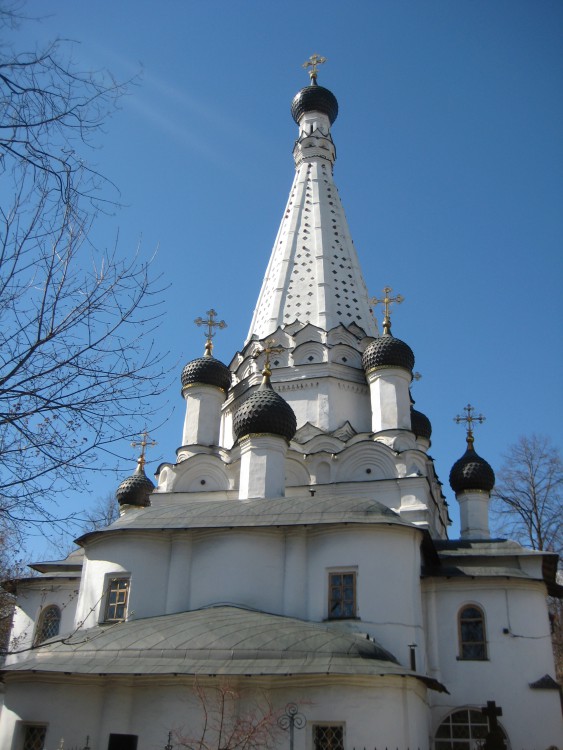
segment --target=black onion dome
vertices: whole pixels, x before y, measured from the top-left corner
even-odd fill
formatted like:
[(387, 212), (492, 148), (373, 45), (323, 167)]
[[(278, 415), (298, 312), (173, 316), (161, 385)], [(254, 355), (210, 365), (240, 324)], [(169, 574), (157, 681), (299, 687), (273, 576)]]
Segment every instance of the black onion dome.
[(237, 440), (249, 434), (269, 434), (280, 435), (290, 441), (295, 434), (297, 425), (295, 415), (291, 407), (280, 395), (275, 392), (269, 382), (262, 384), (257, 390), (250, 394), (237, 409), (233, 417), (233, 429)]
[(209, 355), (205, 355), (188, 362), (182, 370), (181, 379), (182, 389), (193, 384), (203, 384), (215, 386), (227, 392), (231, 385), (231, 373), (227, 366), (217, 359)]
[(146, 475), (142, 467), (139, 463), (134, 474), (122, 481), (116, 492), (116, 499), (120, 505), (133, 505), (144, 507), (151, 505), (149, 497), (155, 486), (151, 480)]
[(338, 113), (338, 103), (335, 97), (331, 91), (321, 86), (315, 84), (306, 87), (300, 90), (295, 96), (291, 105), (291, 114), (297, 125), (305, 112), (318, 111), (327, 115), (332, 126), (337, 117)]
[(363, 354), (362, 361), (364, 370), (367, 374), (374, 369), (382, 366), (403, 368), (412, 372), (415, 360), (413, 352), (409, 346), (401, 340), (394, 337), (390, 334), (384, 334), (370, 343)]
[(465, 453), (452, 467), (449, 478), (451, 488), (457, 494), (464, 491), (477, 490), (481, 490), (487, 492), (491, 491), (495, 482), (495, 474), (488, 462), (477, 454), (471, 444), (468, 444), (468, 448)]
[(431, 423), (428, 417), (421, 412), (415, 409), (411, 409), (411, 428), (413, 433), (418, 437), (425, 438), (429, 440), (431, 439), (432, 429)]

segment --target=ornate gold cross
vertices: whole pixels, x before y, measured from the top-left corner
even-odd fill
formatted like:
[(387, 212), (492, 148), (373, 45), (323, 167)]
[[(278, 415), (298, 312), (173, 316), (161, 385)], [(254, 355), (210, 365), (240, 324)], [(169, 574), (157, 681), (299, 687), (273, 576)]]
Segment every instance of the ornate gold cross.
[(302, 67), (306, 69), (310, 67), (311, 69), (309, 72), (311, 82), (316, 84), (317, 80), (318, 70), (318, 65), (321, 65), (327, 62), (327, 58), (321, 56), (316, 53), (310, 56), (309, 60), (303, 63)]
[(213, 348), (213, 344), (212, 340), (215, 335), (214, 328), (223, 329), (228, 326), (224, 320), (219, 321), (214, 319), (217, 315), (217, 313), (214, 309), (210, 309), (205, 314), (209, 317), (205, 320), (200, 317), (196, 318), (193, 322), (199, 327), (205, 325), (207, 326), (206, 336), (205, 355), (211, 356)]
[(468, 446), (472, 445), (474, 441), (473, 434), (473, 423), (482, 423), (485, 421), (485, 417), (481, 414), (475, 416), (473, 413), (475, 409), (471, 404), (467, 404), (464, 408), (465, 416), (457, 415), (453, 420), (458, 424), (465, 422), (466, 424), (467, 435), (466, 437)]
[(157, 441), (148, 442), (149, 435), (145, 428), (145, 432), (140, 433), (141, 440), (138, 442), (135, 441), (131, 443), (131, 447), (141, 447), (141, 452), (138, 461), (139, 466), (143, 469), (146, 463), (145, 455), (147, 446), (157, 446)]
[(390, 310), (390, 305), (393, 303), (401, 304), (405, 299), (402, 295), (398, 294), (394, 297), (390, 297), (389, 294), (392, 290), (392, 288), (387, 286), (383, 290), (385, 295), (381, 300), (375, 297), (370, 300), (370, 304), (375, 305), (382, 303), (384, 304), (384, 312), (383, 329), (384, 335), (389, 334), (391, 329)]
[(270, 354), (278, 354), (284, 351), (284, 347), (276, 347), (274, 339), (273, 338), (266, 341), (264, 347), (256, 351), (253, 356), (256, 358), (261, 354), (264, 353), (265, 355), (264, 367), (262, 371), (263, 375), (269, 378), (272, 374), (271, 370), (270, 359)]

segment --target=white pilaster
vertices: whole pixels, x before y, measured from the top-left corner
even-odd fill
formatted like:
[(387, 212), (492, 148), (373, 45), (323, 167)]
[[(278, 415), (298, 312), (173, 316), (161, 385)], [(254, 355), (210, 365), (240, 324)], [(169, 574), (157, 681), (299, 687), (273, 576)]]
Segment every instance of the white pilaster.
[(186, 412), (183, 433), (183, 445), (218, 445), (220, 428), (221, 408), (226, 396), (225, 392), (219, 388), (205, 384), (196, 384), (184, 389), (184, 395), (186, 402)]
[(386, 367), (369, 372), (367, 377), (370, 388), (372, 419), (372, 432), (377, 433), (384, 430), (402, 429), (411, 430), (411, 412), (409, 388), (412, 378), (410, 372), (402, 368)]
[(240, 466), (239, 499), (266, 498), (277, 498), (285, 496), (285, 459), (288, 446), (284, 437), (273, 435), (250, 435), (243, 438), (240, 442), (241, 457)]
[(285, 547), (285, 558), (283, 592), (283, 611), (284, 615), (303, 619), (307, 618), (307, 531), (302, 527), (298, 527), (287, 532)]
[(173, 537), (171, 542), (166, 601), (166, 614), (170, 614), (187, 610), (189, 606), (189, 593), (191, 570), (192, 542), (192, 538), (183, 533)]

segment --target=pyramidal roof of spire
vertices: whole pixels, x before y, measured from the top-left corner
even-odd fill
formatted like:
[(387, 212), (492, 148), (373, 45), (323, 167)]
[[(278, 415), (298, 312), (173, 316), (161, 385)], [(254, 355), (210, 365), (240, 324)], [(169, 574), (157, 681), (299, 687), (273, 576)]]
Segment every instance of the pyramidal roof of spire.
[[(325, 97), (315, 96), (315, 83), (299, 91), (294, 100), (292, 111), (299, 127), (299, 135), (293, 151), (296, 173), (265, 276), (246, 341), (253, 338), (264, 339), (279, 327), (294, 323), (311, 324), (327, 331), (341, 324), (348, 326), (354, 323), (362, 328), (368, 336), (378, 336), (377, 325), (371, 313), (368, 293), (333, 176), (333, 166), (336, 156), (330, 130), (332, 117), (325, 107)], [(332, 94), (319, 86), (317, 90), (329, 94), (337, 104)]]

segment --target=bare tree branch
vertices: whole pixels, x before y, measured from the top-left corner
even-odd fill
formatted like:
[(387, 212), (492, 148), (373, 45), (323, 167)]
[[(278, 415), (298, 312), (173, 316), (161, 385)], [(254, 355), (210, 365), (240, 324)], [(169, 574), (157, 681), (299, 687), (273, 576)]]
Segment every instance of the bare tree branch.
[[(106, 72), (84, 72), (72, 61), (70, 43), (59, 40), (36, 52), (15, 52), (6, 44), (0, 50), (0, 526), (21, 532), (30, 524), (41, 526), (56, 519), (52, 493), (74, 489), (82, 481), (84, 470), (106, 468), (113, 455), (112, 445), (138, 431), (138, 414), (149, 419), (154, 397), (162, 392), (163, 357), (155, 351), (153, 342), (162, 296), (158, 279), (151, 278), (150, 264), (137, 253), (99, 252), (91, 241), (93, 223), (101, 210), (116, 205), (116, 187), (83, 159), (84, 151), (96, 146), (104, 123), (126, 89)], [(21, 6), (0, 1), (0, 27), (5, 31), (21, 21)]]
[(194, 687), (194, 709), (200, 720), (200, 729), (192, 734), (194, 722), (190, 721), (190, 734), (178, 728), (173, 732), (176, 745), (189, 750), (273, 750), (279, 746), (283, 733), (277, 724), (281, 711), (275, 709), (267, 695), (258, 691), (243, 691), (227, 680), (222, 680), (213, 685), (204, 686), (197, 681)]
[(560, 556), (563, 551), (563, 465), (560, 454), (547, 437), (535, 435), (520, 437), (517, 442), (509, 448), (498, 476), (498, 480), (492, 494), (493, 502), (492, 506), (493, 516), (498, 527), (512, 538), (533, 549), (557, 552)]

